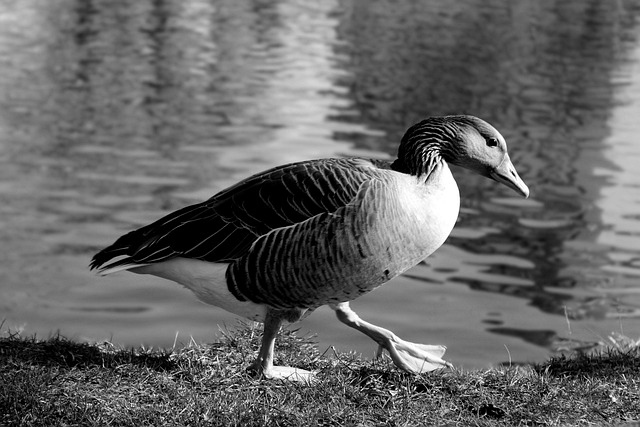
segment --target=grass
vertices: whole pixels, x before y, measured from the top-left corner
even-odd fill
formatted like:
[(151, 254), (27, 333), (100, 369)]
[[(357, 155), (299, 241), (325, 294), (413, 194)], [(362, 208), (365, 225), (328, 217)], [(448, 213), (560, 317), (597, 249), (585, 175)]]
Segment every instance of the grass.
[(203, 345), (192, 343), (180, 349), (119, 349), (108, 343), (98, 344), (77, 343), (58, 336), (43, 340), (8, 333), (0, 339), (0, 426), (81, 425), (109, 426), (184, 425), (202, 426), (253, 425), (293, 426), (446, 425), (613, 425), (640, 420), (640, 349), (633, 342), (615, 339), (616, 346), (594, 354), (554, 358), (543, 364), (469, 371), (447, 370), (420, 375), (401, 373), (385, 360), (364, 361), (351, 354), (338, 354), (330, 358), (319, 355), (313, 342), (290, 331), (281, 332), (276, 350), (279, 363), (318, 371), (318, 383), (312, 386), (287, 382), (255, 379), (244, 371), (259, 346), (260, 329), (246, 325), (222, 333), (218, 343)]

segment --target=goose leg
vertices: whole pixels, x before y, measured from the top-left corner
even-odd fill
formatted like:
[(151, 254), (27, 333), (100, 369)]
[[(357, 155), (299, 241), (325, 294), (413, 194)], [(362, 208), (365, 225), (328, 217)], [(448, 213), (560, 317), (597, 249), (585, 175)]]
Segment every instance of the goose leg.
[(312, 372), (292, 367), (276, 366), (273, 365), (274, 355), (275, 341), (280, 328), (283, 321), (291, 319), (291, 312), (268, 309), (264, 323), (264, 330), (260, 348), (257, 359), (251, 364), (248, 370), (269, 379), (285, 379), (293, 381), (306, 382), (312, 382), (315, 374)]
[(362, 320), (349, 306), (349, 302), (340, 303), (330, 306), (334, 309), (339, 320), (345, 324), (367, 335), (379, 344), (377, 356), (380, 357), (384, 348), (388, 351), (395, 365), (404, 370), (415, 373), (421, 373), (445, 367), (452, 367), (452, 365), (441, 358), (444, 354), (446, 350), (446, 346), (436, 345), (427, 345), (408, 342), (401, 339), (392, 332)]

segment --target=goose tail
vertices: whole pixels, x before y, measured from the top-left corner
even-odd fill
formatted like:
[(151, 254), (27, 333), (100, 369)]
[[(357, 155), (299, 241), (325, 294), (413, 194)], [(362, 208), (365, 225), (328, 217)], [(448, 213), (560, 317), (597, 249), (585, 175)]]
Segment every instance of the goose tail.
[(131, 249), (137, 236), (132, 232), (123, 236), (112, 245), (106, 248), (94, 255), (89, 264), (90, 270), (96, 270), (99, 275), (104, 276), (113, 273), (147, 265), (149, 264), (136, 262), (130, 254), (133, 253)]
[(96, 261), (97, 254), (92, 260), (89, 266), (91, 270), (97, 270), (97, 274), (101, 276), (105, 276), (109, 274), (132, 269), (149, 265), (148, 263), (136, 263), (132, 258), (128, 256), (120, 257), (105, 264), (102, 264)]

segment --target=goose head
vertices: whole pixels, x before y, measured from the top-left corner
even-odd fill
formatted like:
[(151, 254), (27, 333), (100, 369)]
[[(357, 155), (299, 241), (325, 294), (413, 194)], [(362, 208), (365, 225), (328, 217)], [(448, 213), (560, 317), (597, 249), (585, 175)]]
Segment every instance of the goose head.
[(461, 115), (455, 116), (431, 117), (409, 128), (402, 140), (398, 156), (399, 161), (407, 166), (408, 170), (415, 169), (419, 175), (421, 171), (429, 170), (433, 159), (443, 159), (448, 163), (463, 167), (500, 183), (514, 190), (524, 197), (528, 197), (529, 189), (519, 176), (509, 157), (504, 137), (491, 125), (485, 121), (473, 116)]

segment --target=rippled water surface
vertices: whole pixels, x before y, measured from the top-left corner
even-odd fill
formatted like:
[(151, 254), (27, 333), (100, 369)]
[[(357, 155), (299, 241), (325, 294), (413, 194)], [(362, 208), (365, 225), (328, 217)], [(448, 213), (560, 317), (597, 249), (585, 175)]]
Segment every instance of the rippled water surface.
[[(506, 137), (514, 163), (532, 191), (525, 201), (505, 187), (462, 170), (454, 169), (463, 199), (460, 219), (448, 242), (422, 265), (352, 304), (362, 317), (391, 329), (409, 341), (447, 344), (449, 361), (467, 367), (545, 359), (551, 352), (605, 340), (613, 331), (640, 338), (640, 0), (564, 0), (537, 2), (522, 0), (407, 1), (195, 0), (9, 0), (0, 3), (0, 313), (4, 327), (46, 336), (55, 331), (77, 339), (110, 339), (117, 343), (171, 346), (178, 331), (178, 342), (213, 340), (219, 323), (234, 324), (234, 316), (200, 303), (186, 290), (160, 279), (123, 273), (101, 278), (86, 270), (90, 256), (122, 234), (182, 206), (205, 198), (250, 174), (278, 164), (309, 158), (352, 155), (383, 158), (393, 155), (403, 131), (425, 115), (472, 113), (491, 121)], [(301, 330), (317, 333), (321, 352), (330, 345), (373, 355), (374, 343), (336, 321), (329, 309), (320, 309), (301, 324)]]

